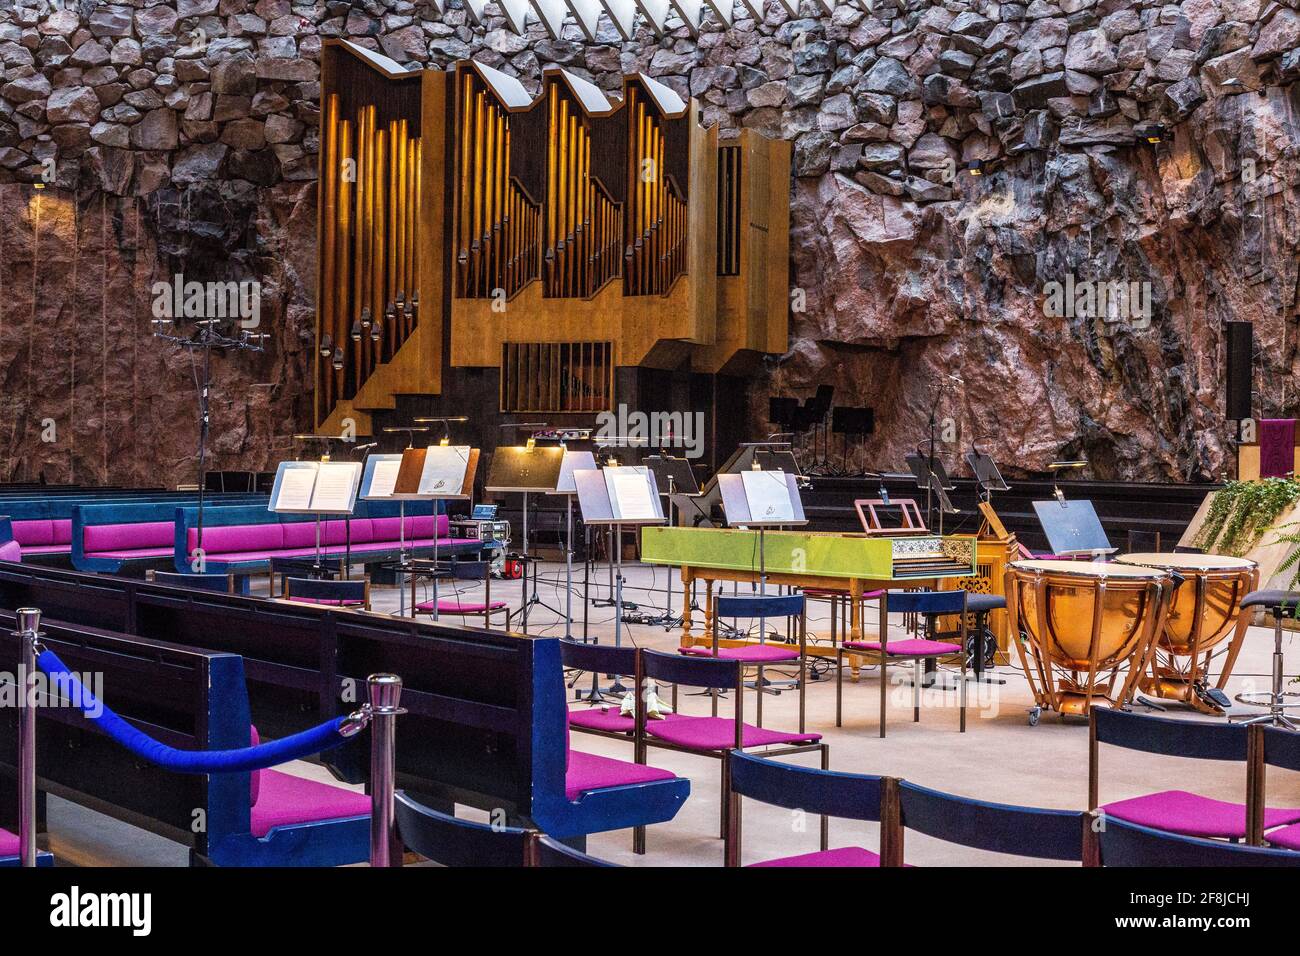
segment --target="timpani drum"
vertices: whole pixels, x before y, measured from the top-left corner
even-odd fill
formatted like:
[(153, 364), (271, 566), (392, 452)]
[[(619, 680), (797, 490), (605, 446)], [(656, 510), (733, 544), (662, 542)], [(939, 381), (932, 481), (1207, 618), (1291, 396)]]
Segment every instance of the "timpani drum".
[(1185, 702), (1205, 713), (1220, 715), (1224, 709), (1208, 695), (1208, 670), (1217, 649), (1226, 655), (1216, 687), (1220, 690), (1226, 685), (1246, 631), (1237, 627), (1242, 597), (1257, 588), (1259, 572), (1255, 561), (1225, 555), (1169, 553), (1137, 553), (1116, 557), (1117, 562), (1165, 569), (1185, 579), (1175, 590), (1163, 628), (1158, 637), (1150, 671), (1140, 679), (1140, 690), (1154, 697)]
[(1174, 579), (1163, 569), (1113, 563), (1055, 560), (1027, 560), (1010, 563), (1005, 577), (1009, 622), (1036, 703), (1029, 720), (1034, 724), (1043, 707), (1062, 714), (1085, 715), (1094, 704), (1123, 706), (1131, 699), (1138, 676), (1146, 669), (1155, 639), (1163, 627)]

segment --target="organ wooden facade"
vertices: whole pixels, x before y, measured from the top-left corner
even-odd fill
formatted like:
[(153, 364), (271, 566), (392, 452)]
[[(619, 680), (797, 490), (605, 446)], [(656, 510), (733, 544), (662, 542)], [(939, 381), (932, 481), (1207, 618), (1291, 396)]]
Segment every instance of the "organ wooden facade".
[(547, 68), (535, 98), (518, 80), (475, 61), (459, 61), (448, 71), (406, 71), (389, 59), (344, 41), (329, 41), (323, 51), (315, 422), (327, 431), (352, 418), (360, 435), (371, 433), (373, 414), (394, 407), (400, 394), (442, 394), (458, 369), (496, 369), (499, 411), (591, 414), (618, 403), (616, 371), (631, 367), (722, 374), (737, 373), (758, 356), (787, 348), (790, 145), (747, 131), (720, 145), (717, 130), (703, 127), (698, 105), (644, 74), (625, 76), (620, 98), (612, 100), (592, 84), (559, 68)]

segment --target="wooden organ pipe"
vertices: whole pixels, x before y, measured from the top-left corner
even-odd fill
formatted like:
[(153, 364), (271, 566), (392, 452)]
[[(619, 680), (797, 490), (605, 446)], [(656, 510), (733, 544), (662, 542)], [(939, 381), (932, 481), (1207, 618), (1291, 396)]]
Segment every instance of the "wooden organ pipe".
[[(337, 234), (338, 180), (337, 176), (339, 107), (337, 95), (331, 95), (326, 102), (322, 126), (324, 137), (322, 145), (326, 175), (321, 185), (321, 206), (322, 266), (325, 276), (334, 277), (336, 268), (336, 252), (335, 243)], [(316, 353), (317, 385), (321, 392), (326, 407), (331, 407), (335, 399), (335, 387), (332, 357), (333, 342), (337, 340), (336, 316), (339, 303), (328, 293), (318, 305), (319, 309), (317, 349)], [(330, 353), (330, 357), (322, 357), (322, 349)]]
[[(339, 134), (337, 160), (332, 167), (332, 177), (337, 179), (337, 228), (334, 236), (335, 250), (334, 295), (334, 348), (347, 356), (350, 344), (350, 328), (354, 317), (349, 306), (352, 300), (349, 294), (351, 270), (351, 249), (354, 224), (353, 209), (354, 194), (352, 176), (344, 174), (344, 161), (351, 157), (353, 146), (352, 121), (344, 120), (339, 123)], [(331, 377), (334, 387), (327, 407), (331, 407), (343, 396), (347, 381), (345, 368), (331, 370)], [(333, 356), (325, 360), (333, 366)]]

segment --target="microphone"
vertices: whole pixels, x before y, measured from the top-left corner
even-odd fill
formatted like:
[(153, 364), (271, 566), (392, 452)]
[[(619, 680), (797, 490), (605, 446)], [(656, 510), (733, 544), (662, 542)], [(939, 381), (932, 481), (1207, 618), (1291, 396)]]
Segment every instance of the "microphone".
[(365, 444), (358, 445), (353, 448), (353, 451), (362, 451), (376, 447), (378, 446), (378, 442), (373, 442)]

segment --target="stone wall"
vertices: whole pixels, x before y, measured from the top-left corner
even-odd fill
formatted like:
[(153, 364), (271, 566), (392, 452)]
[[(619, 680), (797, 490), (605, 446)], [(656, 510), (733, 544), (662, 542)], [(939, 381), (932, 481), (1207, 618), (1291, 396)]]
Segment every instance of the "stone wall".
[[(290, 4), (289, 0), (178, 0), (127, 3), (0, 1), (0, 477), (175, 483), (191, 475), (196, 416), (190, 358), (149, 337), (149, 286), (159, 278), (260, 279), (270, 352), (217, 360), (213, 442), (216, 468), (262, 468), (287, 452), (289, 434), (308, 425), (307, 369), (314, 288), (315, 175), (320, 38), (346, 36), (413, 66), (441, 66), (468, 55), (515, 74), (535, 90), (543, 66), (554, 62), (614, 91), (622, 74), (640, 69), (705, 102), (707, 120), (793, 140), (792, 346), (753, 382), (756, 433), (766, 393), (805, 394), (819, 381), (836, 385), (836, 402), (875, 406), (878, 432), (855, 456), (880, 467), (897, 467), (935, 409), (949, 458), (976, 437), (1015, 473), (1063, 456), (1086, 455), (1098, 477), (1173, 480), (1221, 474), (1229, 453), (1222, 401), (1222, 321), (1253, 320), (1260, 349), (1257, 412), (1296, 413), (1297, 102), (1294, 81), (1300, 70), (1300, 14), (1287, 3), (1246, 0), (1035, 0), (1028, 4), (958, 0), (840, 5), (831, 16), (807, 0), (798, 19), (772, 1), (758, 24), (737, 4), (733, 28), (709, 20), (695, 39), (679, 24), (663, 39), (644, 31), (624, 44), (605, 20), (596, 41), (511, 33), (500, 16), (473, 26), (456, 0), (442, 13), (407, 2)], [(1133, 286), (1134, 297), (1098, 318), (1061, 304), (1054, 282), (1072, 291)], [(1147, 124), (1163, 126), (1159, 144), (1146, 142)]]

